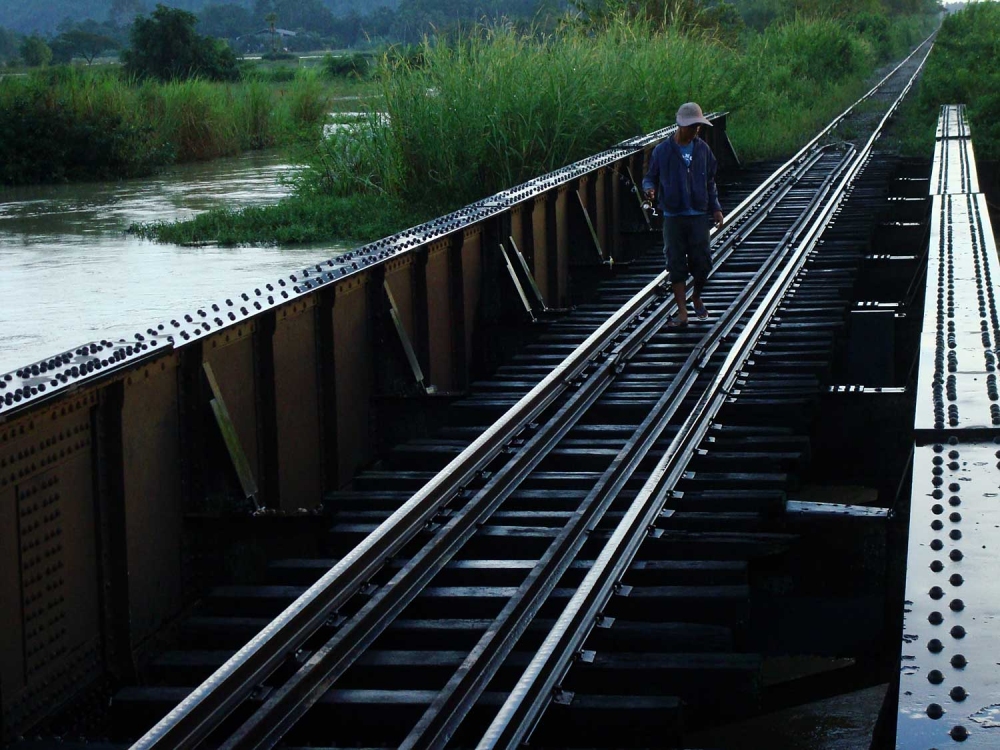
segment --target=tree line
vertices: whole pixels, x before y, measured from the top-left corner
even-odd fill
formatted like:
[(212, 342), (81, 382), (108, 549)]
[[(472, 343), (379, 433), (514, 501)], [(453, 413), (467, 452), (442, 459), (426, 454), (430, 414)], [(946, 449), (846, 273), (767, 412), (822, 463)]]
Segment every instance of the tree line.
[[(171, 0), (167, 5), (194, 18), (198, 35), (224, 41), (234, 53), (292, 53), (324, 49), (356, 49), (394, 43), (414, 44), (426, 36), (444, 33), (455, 27), (506, 19), (551, 30), (567, 23), (596, 28), (619, 16), (641, 18), (651, 23), (698, 26), (735, 35), (745, 26), (762, 30), (770, 24), (800, 17), (828, 17), (868, 22), (889, 16), (931, 13), (940, 8), (938, 0), (373, 0)], [(103, 19), (61, 20), (51, 35), (31, 34), (26, 36), (0, 26), (0, 62), (18, 61), (30, 66), (69, 62), (73, 57), (91, 62), (98, 56), (130, 48), (130, 35), (137, 20), (150, 19), (157, 11), (147, 7), (145, 0), (103, 0), (107, 10)], [(92, 7), (101, 0), (74, 0)]]
[[(169, 0), (165, 5), (195, 14), (199, 34), (226, 41), (236, 53), (358, 48), (385, 43), (416, 43), (424, 36), (463, 23), (503, 17), (528, 20), (544, 14), (552, 15), (566, 6), (565, 0), (373, 0), (208, 0)], [(96, 54), (113, 52), (128, 45), (130, 29), (135, 20), (154, 12), (144, 0), (112, 0), (102, 17), (91, 3), (89, 18), (64, 17), (48, 35), (38, 32), (27, 34), (0, 25), (0, 61), (20, 60), (27, 65), (66, 62), (73, 56), (91, 61)], [(2, 4), (0, 0), (0, 18), (4, 18)]]

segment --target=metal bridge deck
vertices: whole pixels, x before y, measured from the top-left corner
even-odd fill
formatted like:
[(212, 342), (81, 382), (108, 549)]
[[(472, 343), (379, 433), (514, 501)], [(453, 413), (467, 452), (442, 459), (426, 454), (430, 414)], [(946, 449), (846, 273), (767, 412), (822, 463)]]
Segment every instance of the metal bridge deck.
[(899, 702), (896, 746), (901, 750), (926, 750), (964, 743), (962, 747), (995, 748), (1000, 744), (1000, 666), (997, 661), (1000, 627), (1000, 409), (996, 372), (1000, 328), (996, 300), (1000, 264), (984, 196), (978, 192), (971, 138), (963, 106), (942, 107), (931, 189), (933, 199), (915, 427), (917, 442), (914, 452)]
[[(530, 343), (490, 377), (470, 383), (459, 378), (437, 428), (401, 442), (327, 488), (324, 513), (211, 518), (194, 541), (204, 571), (234, 548), (212, 534), (250, 520), (254, 534), (282, 536), (291, 523), (305, 522), (257, 574), (215, 586), (181, 615), (174, 646), (142, 664), (141, 677), (114, 692), (106, 735), (137, 748), (310, 746), (427, 748), (570, 747), (729, 746), (690, 738), (691, 725), (734, 722), (845, 684), (869, 688), (895, 670), (896, 640), (884, 620), (889, 514), (907, 453), (880, 448), (874, 471), (853, 465), (857, 446), (898, 421), (914, 343), (899, 332), (915, 274), (927, 200), (899, 188), (898, 161), (875, 146), (924, 59), (916, 51), (870, 93), (886, 115), (874, 131), (870, 107), (845, 129), (871, 134), (864, 146), (836, 136), (850, 109), (744, 200), (712, 242), (717, 263), (705, 296), (711, 315), (681, 331), (664, 326), (673, 309), (658, 251), (636, 256), (627, 272), (605, 275), (598, 298), (552, 320), (528, 266), (501, 246), (516, 234), (555, 304), (563, 305), (570, 262), (608, 268), (598, 239), (628, 226), (629, 211), (651, 245), (659, 240), (627, 189), (649, 139), (640, 139), (451, 215), (308, 272), (136, 337), (136, 342), (89, 346), (16, 372), (0, 389), (0, 419), (26, 415), (89, 377), (84, 369), (124, 370), (150, 355), (146, 334), (177, 354), (178, 405), (190, 426), (207, 388), (201, 381), (203, 337), (225, 336), (230, 322), (255, 322), (219, 379), (247, 405), (267, 401), (270, 430), (282, 425), (277, 390), (296, 396), (306, 389), (274, 374), (284, 364), (272, 308), (294, 298), (325, 307), (298, 353), (345, 346), (339, 332), (394, 325), (421, 388), (420, 357), (436, 347), (466, 358), (465, 316), (435, 339), (427, 284), (450, 269), (451, 287), (476, 292), (499, 279), (517, 312), (547, 319)], [(908, 623), (899, 747), (939, 747), (947, 740), (978, 740), (997, 717), (975, 697), (996, 693), (988, 660), (996, 595), (987, 576), (1000, 445), (994, 446), (996, 313), (991, 281), (999, 271), (981, 203), (958, 191), (978, 189), (965, 116), (949, 108), (942, 119), (932, 190), (936, 220), (926, 304), (914, 467)], [(50, 479), (18, 496), (27, 565), (39, 566), (52, 547)], [(133, 458), (127, 432), (114, 431), (131, 382), (95, 397), (96, 460)], [(350, 370), (333, 402), (367, 401), (363, 370)], [(367, 411), (359, 411), (330, 445), (367, 438)], [(131, 475), (124, 470), (90, 483), (115, 500)], [(337, 361), (307, 361), (293, 376), (335, 376)], [(870, 254), (878, 230), (907, 246)], [(287, 465), (272, 465), (271, 483), (294, 476), (294, 442)], [(47, 633), (36, 627), (26, 639), (33, 659)], [(480, 264), (496, 260), (498, 245), (507, 265), (490, 277)], [(244, 389), (247, 362), (264, 396)], [(275, 435), (262, 429), (263, 454), (273, 453)], [(29, 590), (32, 619), (47, 603)], [(613, 169), (588, 187), (588, 168)], [(595, 231), (587, 203), (603, 208)], [(841, 485), (856, 481), (865, 491), (857, 498)]]

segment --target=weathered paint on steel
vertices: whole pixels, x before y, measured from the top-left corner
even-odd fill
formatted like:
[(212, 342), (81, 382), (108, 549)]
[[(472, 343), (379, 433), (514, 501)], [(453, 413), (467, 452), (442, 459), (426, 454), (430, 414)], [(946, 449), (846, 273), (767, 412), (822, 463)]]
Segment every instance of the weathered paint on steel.
[(550, 287), (548, 240), (549, 232), (549, 202), (547, 194), (535, 198), (531, 215), (532, 259), (536, 283), (541, 291), (547, 306), (552, 307), (557, 306)]
[[(5, 603), (0, 609), (0, 626), (4, 635), (0, 645), (0, 703), (5, 727), (18, 717), (13, 712), (20, 712), (19, 708), (23, 698), (24, 687), (23, 614), (21, 592), (20, 549), (20, 530), (15, 483), (8, 483), (0, 489), (0, 529), (2, 534), (0, 546), (0, 599)], [(0, 441), (0, 472), (6, 473), (7, 445)]]
[(203, 359), (211, 364), (231, 418), (254, 477), (261, 485), (261, 466), (259, 448), (256, 371), (253, 347), (254, 325), (249, 323), (210, 337), (203, 342)]
[(532, 263), (532, 257), (529, 253), (530, 242), (526, 236), (530, 228), (530, 205), (526, 202), (513, 206), (510, 213), (511, 231), (510, 238), (505, 238), (504, 242), (505, 246), (508, 241), (512, 239), (517, 248), (523, 255), (530, 268)]
[(607, 187), (610, 175), (607, 169), (600, 169), (594, 178), (593, 205), (594, 224), (599, 239), (606, 256), (610, 254), (612, 249), (612, 243), (609, 234), (608, 211), (608, 194)]
[(181, 565), (182, 556), (181, 541), (183, 506), (179, 471), (180, 455), (177, 366), (179, 357), (172, 355), (131, 373), (125, 379), (121, 424), (128, 582), (132, 646), (136, 645), (159, 629), (182, 606)]
[(464, 308), (467, 366), (471, 363), (473, 348), (473, 341), (478, 325), (480, 314), (479, 304), (482, 292), (481, 287), (481, 282), (483, 270), (482, 255), (482, 230), (480, 226), (463, 231), (462, 258), (464, 301)]
[(54, 408), (22, 418), (0, 432), (0, 491), (5, 501), (4, 517), (13, 517), (13, 527), (4, 527), (3, 549), (13, 548), (13, 575), (5, 576), (4, 606), (19, 614), (19, 624), (11, 628), (21, 636), (17, 641), (5, 636), (1, 676), (4, 724), (27, 723), (44, 714), (52, 703), (65, 699), (99, 673), (101, 656), (100, 588), (92, 474), (92, 411), (97, 401), (92, 390)]
[(446, 240), (431, 245), (427, 250), (426, 275), (426, 288), (434, 291), (427, 294), (426, 307), (429, 359), (428, 372), (425, 373), (429, 383), (441, 391), (450, 391), (454, 388), (453, 370), (454, 366), (451, 334), (453, 310), (453, 302), (449, 270), (449, 259), (450, 243)]
[(625, 189), (623, 191), (623, 182), (627, 160), (621, 160), (612, 167), (614, 171), (610, 179), (610, 211), (611, 223), (608, 229), (610, 233), (610, 246), (613, 257), (621, 257), (622, 253), (621, 223), (622, 219), (622, 201), (630, 197)]
[(389, 287), (397, 308), (397, 312), (411, 342), (415, 340), (417, 330), (416, 323), (416, 312), (414, 308), (414, 259), (413, 254), (385, 263), (385, 282)]
[(569, 273), (571, 242), (571, 233), (569, 211), (569, 203), (572, 187), (563, 186), (557, 191), (554, 210), (555, 214), (554, 220), (556, 239), (555, 282), (555, 306), (564, 308), (568, 306), (570, 301), (569, 288)]
[(335, 303), (333, 309), (333, 341), (337, 354), (335, 358), (335, 381), (337, 412), (338, 474), (342, 485), (352, 477), (358, 467), (371, 458), (371, 438), (369, 430), (373, 376), (373, 359), (371, 321), (368, 289), (371, 277), (365, 273), (337, 285)]
[(278, 507), (285, 511), (294, 511), (300, 508), (312, 509), (320, 503), (322, 495), (320, 463), (320, 431), (316, 320), (313, 312), (316, 302), (314, 296), (286, 305), (277, 311), (273, 343), (278, 463)]

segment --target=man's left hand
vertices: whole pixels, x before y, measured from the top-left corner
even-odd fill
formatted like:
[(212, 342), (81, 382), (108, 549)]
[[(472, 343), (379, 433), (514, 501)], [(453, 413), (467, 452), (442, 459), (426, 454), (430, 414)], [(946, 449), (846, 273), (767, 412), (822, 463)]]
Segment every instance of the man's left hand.
[(724, 220), (724, 216), (722, 211), (717, 210), (713, 214), (713, 218), (715, 223), (715, 227), (718, 229), (722, 227)]

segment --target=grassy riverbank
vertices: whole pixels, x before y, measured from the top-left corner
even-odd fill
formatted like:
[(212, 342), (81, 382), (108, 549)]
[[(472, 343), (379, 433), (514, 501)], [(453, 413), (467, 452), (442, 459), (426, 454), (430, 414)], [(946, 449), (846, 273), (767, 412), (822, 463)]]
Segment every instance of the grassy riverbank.
[(679, 102), (696, 99), (708, 110), (729, 110), (729, 135), (741, 157), (749, 161), (792, 153), (821, 126), (867, 89), (876, 66), (901, 56), (932, 29), (931, 17), (884, 19), (878, 24), (850, 23), (828, 19), (798, 20), (768, 28), (764, 33), (747, 32), (738, 44), (724, 43), (711, 34), (658, 31), (640, 23), (616, 23), (596, 34), (567, 33), (544, 39), (506, 29), (465, 38), (460, 43), (424, 45), (419, 65), (384, 62), (378, 78), (386, 114), (374, 111), (353, 130), (340, 132), (316, 146), (296, 194), (273, 207), (213, 212), (179, 224), (134, 227), (139, 233), (174, 242), (220, 241), (234, 244), (273, 241), (365, 240), (379, 237), (584, 157), (621, 140), (668, 125)]
[(8, 185), (73, 180), (111, 179), (146, 175), (167, 164), (210, 159), (250, 150), (319, 140), (334, 91), (318, 70), (300, 70), (292, 79), (278, 84), (251, 78), (238, 83), (213, 83), (201, 79), (163, 83), (149, 80), (141, 83), (124, 80), (116, 68), (90, 69), (63, 67), (0, 80), (0, 184)]

